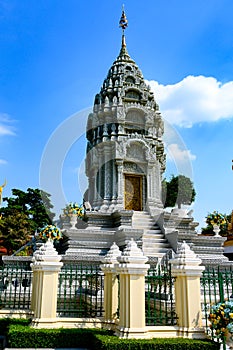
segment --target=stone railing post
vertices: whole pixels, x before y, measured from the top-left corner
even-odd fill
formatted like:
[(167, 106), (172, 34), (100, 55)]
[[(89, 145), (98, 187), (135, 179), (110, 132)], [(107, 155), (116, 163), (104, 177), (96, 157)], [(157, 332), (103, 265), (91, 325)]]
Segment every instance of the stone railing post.
[(119, 264), (117, 271), (120, 276), (120, 313), (119, 324), (117, 327), (116, 334), (122, 338), (142, 338), (146, 337), (145, 316), (145, 276), (150, 265), (146, 263), (148, 259), (137, 246), (133, 239), (128, 244), (121, 256), (117, 258)]
[(172, 274), (175, 278), (175, 293), (176, 311), (178, 318), (178, 323), (180, 334), (180, 336), (194, 338), (205, 338), (204, 330), (202, 327), (201, 296), (200, 285), (200, 278), (205, 267), (200, 265), (202, 261), (190, 248), (184, 241), (180, 246), (174, 259), (170, 260)]
[(104, 273), (104, 316), (106, 324), (111, 327), (111, 324), (114, 323), (117, 318), (118, 306), (118, 281), (116, 271), (116, 267), (118, 264), (117, 258), (121, 255), (119, 248), (114, 241), (107, 254), (104, 258), (101, 268)]
[(32, 322), (32, 326), (42, 328), (54, 328), (57, 321), (56, 315), (57, 301), (58, 279), (58, 274), (63, 264), (64, 263), (60, 262), (61, 258), (53, 246), (53, 241), (48, 241), (40, 247), (39, 250), (34, 253), (33, 259), (33, 263), (31, 264), (31, 268), (33, 272), (32, 299), (32, 309), (34, 312), (34, 316)]

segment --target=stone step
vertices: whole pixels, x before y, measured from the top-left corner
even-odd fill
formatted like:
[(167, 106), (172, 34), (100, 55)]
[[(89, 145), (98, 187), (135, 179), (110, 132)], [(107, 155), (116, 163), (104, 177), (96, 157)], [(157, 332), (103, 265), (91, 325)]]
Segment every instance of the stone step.
[(157, 228), (150, 229), (152, 228), (148, 229), (144, 229), (146, 230), (144, 231), (146, 235), (151, 235), (149, 234), (153, 235), (160, 234), (158, 235), (163, 235), (163, 234), (159, 227)]
[(135, 214), (135, 212), (132, 216), (132, 218), (136, 220), (137, 219), (142, 218), (142, 217), (146, 219), (153, 219), (150, 215), (149, 213), (145, 214), (144, 213), (140, 214)]
[(152, 220), (144, 220), (143, 218), (139, 220), (133, 220), (132, 223), (134, 225), (141, 225), (143, 224), (152, 226), (156, 226), (155, 222)]
[(159, 253), (162, 255), (166, 254), (168, 249), (166, 248), (155, 248), (151, 247), (153, 248), (144, 248), (142, 249), (144, 254), (147, 256), (157, 256), (158, 252)]
[(145, 227), (159, 228), (160, 227), (156, 224), (155, 223), (154, 221), (146, 221), (142, 219), (137, 221), (132, 221), (132, 226)]
[(161, 259), (167, 252), (171, 247), (168, 242), (165, 238), (160, 228), (156, 223), (154, 219), (152, 218), (148, 212), (134, 212), (132, 218), (132, 227), (134, 228), (143, 229), (143, 235), (141, 239), (141, 244), (143, 252), (146, 256), (155, 257)]
[(140, 216), (145, 215), (146, 216), (150, 216), (150, 214), (146, 211), (133, 211), (133, 216)]
[(140, 229), (142, 230), (143, 228), (144, 232), (147, 231), (161, 232), (161, 230), (157, 227), (149, 225), (145, 225), (145, 224), (143, 225), (132, 225), (132, 228), (136, 229)]
[(144, 244), (155, 244), (164, 243), (169, 244), (167, 240), (163, 237), (151, 238), (143, 237), (142, 240)]
[(144, 246), (146, 245), (143, 245), (143, 249), (149, 251), (162, 251), (167, 252), (168, 248), (169, 250), (169, 245), (167, 244), (160, 243), (156, 245), (154, 245), (152, 244), (148, 246), (149, 245)]
[(153, 223), (151, 222), (150, 224), (148, 221), (148, 223), (144, 221), (140, 221), (142, 222), (136, 222), (138, 223), (134, 222), (132, 223), (132, 227), (148, 228), (149, 229), (159, 229), (159, 227)]
[(161, 231), (157, 230), (147, 230), (149, 231), (144, 231), (143, 237), (145, 237), (147, 239), (164, 238), (165, 238), (164, 234)]
[(155, 237), (151, 238), (143, 236), (142, 240), (144, 244), (147, 244), (148, 241), (150, 245), (152, 243), (158, 244), (156, 243), (167, 243), (167, 240), (165, 238), (161, 237), (153, 238)]
[(151, 242), (162, 242), (167, 243), (167, 241), (163, 236), (159, 235), (157, 235), (152, 238), (143, 237), (145, 236), (143, 235), (142, 239), (141, 239), (145, 245), (146, 242), (150, 242), (151, 245)]

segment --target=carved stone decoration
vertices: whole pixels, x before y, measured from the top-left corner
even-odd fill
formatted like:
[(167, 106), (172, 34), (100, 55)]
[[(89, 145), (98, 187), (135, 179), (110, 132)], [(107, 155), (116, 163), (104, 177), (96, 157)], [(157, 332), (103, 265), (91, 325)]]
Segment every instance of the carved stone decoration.
[(153, 149), (147, 149), (146, 156), (146, 160), (152, 162), (156, 160), (156, 155), (153, 151)]
[[(124, 120), (125, 116), (124, 108), (122, 107), (118, 107), (117, 110), (117, 119), (120, 121)], [(120, 97), (119, 99), (119, 106), (120, 104)]]
[(142, 125), (144, 124), (144, 118), (142, 114), (136, 110), (131, 110), (127, 113), (126, 117), (126, 121), (130, 121), (128, 122)]
[(121, 123), (118, 127), (118, 134), (120, 135), (124, 134), (124, 128), (122, 124)]
[(123, 170), (125, 173), (129, 173), (142, 174), (143, 172), (143, 171), (139, 165), (135, 163), (129, 162), (124, 162), (124, 166)]
[(127, 158), (131, 158), (143, 161), (145, 160), (145, 151), (140, 143), (136, 142), (132, 142), (128, 145), (127, 146), (127, 152), (126, 154)]
[(148, 112), (146, 116), (146, 123), (153, 125), (154, 123), (154, 117), (155, 115), (153, 111), (148, 111)]
[(118, 142), (116, 144), (116, 158), (123, 158), (121, 159), (125, 158), (126, 152), (126, 145), (124, 143)]
[(115, 95), (113, 98), (113, 106), (116, 106), (117, 104), (117, 97)]
[(164, 132), (164, 123), (161, 117), (160, 113), (157, 113), (156, 117), (156, 121), (155, 126), (156, 124), (157, 136), (159, 138), (161, 138)]
[(109, 99), (107, 95), (105, 98), (105, 107), (109, 107)]

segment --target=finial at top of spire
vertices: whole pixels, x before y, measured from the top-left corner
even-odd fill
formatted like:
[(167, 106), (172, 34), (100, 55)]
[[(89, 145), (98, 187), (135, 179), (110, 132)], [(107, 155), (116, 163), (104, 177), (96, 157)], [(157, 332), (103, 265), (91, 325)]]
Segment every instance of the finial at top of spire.
[(119, 23), (119, 27), (121, 27), (123, 32), (124, 35), (124, 30), (126, 29), (128, 25), (128, 21), (126, 17), (126, 15), (124, 9), (124, 4), (122, 7), (122, 13)]
[(126, 17), (126, 15), (124, 9), (124, 4), (122, 7), (122, 13), (119, 23), (119, 27), (123, 28), (122, 29), (122, 43), (121, 47), (120, 56), (127, 54), (126, 44), (124, 32), (128, 25), (128, 21)]

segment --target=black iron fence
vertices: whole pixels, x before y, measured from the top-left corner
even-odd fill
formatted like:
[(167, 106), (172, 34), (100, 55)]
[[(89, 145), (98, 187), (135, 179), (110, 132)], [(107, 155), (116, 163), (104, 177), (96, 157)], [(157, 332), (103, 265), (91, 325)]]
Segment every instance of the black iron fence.
[(233, 273), (232, 269), (213, 268), (207, 267), (203, 272), (201, 279), (201, 286), (202, 306), (203, 316), (205, 320), (205, 326), (208, 333), (210, 333), (208, 318), (210, 311), (211, 305), (231, 299), (233, 292)]
[(156, 267), (149, 269), (147, 275), (145, 279), (146, 287), (146, 325), (175, 325), (177, 321), (175, 310), (174, 293), (174, 282), (175, 278), (171, 274), (171, 268), (167, 261), (165, 265), (159, 265)]
[[(203, 316), (206, 332), (214, 341), (219, 341), (219, 339), (215, 337), (213, 330), (209, 327), (209, 323), (208, 319), (210, 312), (211, 305), (216, 304), (220, 302), (224, 302), (226, 300), (231, 300), (233, 296), (233, 272), (232, 268), (226, 269), (221, 268), (223, 267), (213, 268), (207, 267), (203, 272), (200, 282), (201, 282), (201, 286), (202, 308)], [(225, 350), (226, 346), (224, 342), (223, 349)]]
[[(80, 317), (84, 318), (89, 317), (93, 318), (98, 317), (102, 317), (104, 313), (104, 275), (99, 266), (86, 265), (82, 264), (76, 265), (71, 265), (65, 264), (59, 274), (58, 285), (57, 314), (61, 317)], [(149, 270), (145, 280), (146, 312), (146, 325), (172, 325), (176, 324), (176, 317), (174, 299), (174, 279), (171, 274), (170, 264), (165, 264), (154, 267)], [(32, 280), (32, 272), (29, 266), (5, 265), (0, 270), (0, 308), (13, 310), (30, 310), (31, 302)]]
[(5, 265), (2, 267), (0, 267), (0, 308), (4, 309), (13, 310), (29, 310), (31, 303), (32, 278), (32, 272), (29, 267), (21, 265)]
[(64, 265), (64, 266), (59, 274), (58, 293), (57, 310), (58, 315), (62, 317), (99, 317), (103, 316), (104, 275), (99, 266), (81, 265)]

